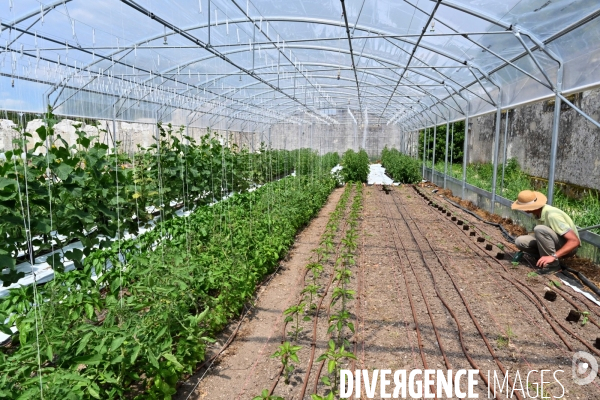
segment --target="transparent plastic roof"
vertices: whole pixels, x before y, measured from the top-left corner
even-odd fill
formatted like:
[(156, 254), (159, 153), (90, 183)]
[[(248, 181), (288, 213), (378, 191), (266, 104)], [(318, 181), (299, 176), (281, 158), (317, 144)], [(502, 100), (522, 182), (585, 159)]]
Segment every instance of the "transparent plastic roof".
[(448, 119), (463, 119), (465, 114), (475, 115), (548, 97), (555, 92), (577, 91), (600, 84), (600, 3), (596, 0), (486, 0), (429, 0), (312, 0), (292, 1), (270, 0), (59, 0), (3, 0), (0, 5), (0, 107), (9, 110), (42, 112), (48, 104), (63, 114), (137, 121), (164, 120), (251, 125), (298, 121), (298, 116), (308, 114), (318, 123), (337, 123), (326, 111), (334, 108), (375, 115), (380, 122), (421, 125)]

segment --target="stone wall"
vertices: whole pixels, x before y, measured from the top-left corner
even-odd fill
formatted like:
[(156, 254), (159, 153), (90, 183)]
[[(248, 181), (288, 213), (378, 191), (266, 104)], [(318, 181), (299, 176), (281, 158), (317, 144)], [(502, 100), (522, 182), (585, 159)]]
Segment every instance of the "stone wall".
[[(600, 189), (600, 129), (593, 125), (576, 111), (563, 103), (560, 120), (559, 141), (555, 173), (555, 179), (562, 182), (596, 189)], [(516, 158), (523, 170), (533, 176), (548, 179), (554, 101), (545, 101), (522, 106), (509, 111), (508, 122), (507, 159)], [(492, 161), (495, 126), (495, 113), (478, 117), (471, 120), (472, 124), (469, 141), (469, 162), (488, 162)], [(573, 103), (597, 121), (600, 119), (600, 89), (590, 90), (571, 97)], [(503, 163), (504, 134), (506, 125), (506, 113), (503, 113), (501, 125), (499, 163)]]

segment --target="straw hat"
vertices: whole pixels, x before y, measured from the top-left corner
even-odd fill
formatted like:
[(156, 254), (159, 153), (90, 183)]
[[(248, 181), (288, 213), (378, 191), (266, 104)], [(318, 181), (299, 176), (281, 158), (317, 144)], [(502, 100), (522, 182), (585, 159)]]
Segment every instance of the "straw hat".
[(519, 192), (517, 200), (512, 204), (511, 208), (515, 210), (530, 211), (538, 209), (546, 205), (547, 201), (547, 197), (542, 193), (535, 191), (527, 190)]

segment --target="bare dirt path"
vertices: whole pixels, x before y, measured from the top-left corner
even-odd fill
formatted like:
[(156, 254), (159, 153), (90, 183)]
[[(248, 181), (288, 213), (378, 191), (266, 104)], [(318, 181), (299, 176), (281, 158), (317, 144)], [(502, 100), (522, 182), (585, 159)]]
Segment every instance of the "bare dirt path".
[[(202, 371), (187, 381), (180, 390), (177, 399), (196, 399), (219, 400), (248, 399), (259, 394), (262, 390), (271, 386), (273, 379), (279, 371), (279, 365), (277, 361), (269, 358), (276, 350), (281, 341), (281, 335), (283, 320), (283, 311), (295, 302), (303, 288), (302, 283), (306, 267), (314, 249), (319, 246), (319, 239), (325, 230), (329, 215), (335, 208), (344, 189), (338, 187), (330, 196), (322, 210), (298, 236), (286, 259), (281, 263), (281, 267), (267, 286), (259, 289), (257, 301), (253, 310), (242, 323), (240, 330), (232, 344), (217, 360), (198, 385), (198, 380), (207, 371)], [(213, 347), (213, 351), (220, 348), (238, 324), (234, 322)]]

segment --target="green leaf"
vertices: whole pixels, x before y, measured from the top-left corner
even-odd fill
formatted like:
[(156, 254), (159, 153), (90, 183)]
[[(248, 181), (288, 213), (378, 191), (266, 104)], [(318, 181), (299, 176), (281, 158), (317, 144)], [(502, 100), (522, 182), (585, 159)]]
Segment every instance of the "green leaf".
[(84, 356), (76, 357), (71, 359), (71, 362), (75, 364), (80, 364), (91, 365), (98, 364), (102, 362), (102, 358), (101, 354), (96, 353), (96, 354)]
[(153, 352), (149, 349), (147, 350), (148, 354), (148, 359), (152, 365), (154, 367), (157, 369), (161, 368), (160, 367), (157, 359)]
[(84, 306), (88, 319), (92, 320), (92, 319), (94, 315), (94, 309), (93, 305), (89, 303), (85, 303)]
[(0, 189), (3, 189), (8, 186), (14, 186), (15, 191), (17, 187), (17, 181), (15, 180), (2, 177), (0, 177)]
[(110, 351), (112, 352), (119, 348), (125, 340), (126, 338), (126, 336), (122, 336), (114, 339), (113, 340), (110, 346)]
[(53, 351), (53, 349), (51, 345), (48, 345), (46, 349), (46, 354), (48, 358), (48, 360), (52, 361), (54, 356)]
[(60, 163), (59, 166), (54, 169), (55, 172), (59, 179), (63, 180), (63, 181), (68, 179), (69, 175), (72, 173), (73, 169), (72, 167), (65, 163)]
[(90, 332), (85, 335), (84, 336), (81, 340), (76, 351), (76, 355), (83, 351), (93, 334), (95, 332)]
[(130, 361), (130, 364), (134, 364), (140, 352), (141, 348), (140, 344), (139, 346), (138, 344), (133, 350)]
[(334, 360), (329, 360), (328, 365), (328, 373), (331, 374), (335, 371), (336, 363), (336, 361)]
[(100, 395), (96, 390), (89, 386), (88, 387), (88, 393), (93, 397), (97, 399), (101, 399)]
[(43, 125), (36, 130), (36, 132), (39, 136), (41, 140), (41, 141), (45, 141), (47, 136), (47, 134), (46, 127)]
[(12, 337), (13, 333), (9, 326), (5, 324), (1, 323), (3, 324), (0, 324), (0, 332), (1, 332)]
[(173, 354), (169, 353), (163, 353), (162, 356), (167, 360), (174, 364), (176, 368), (181, 369), (185, 368), (181, 365)]

